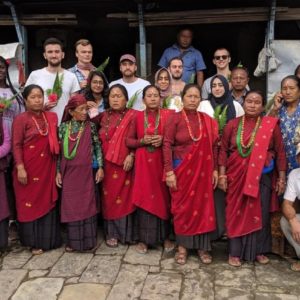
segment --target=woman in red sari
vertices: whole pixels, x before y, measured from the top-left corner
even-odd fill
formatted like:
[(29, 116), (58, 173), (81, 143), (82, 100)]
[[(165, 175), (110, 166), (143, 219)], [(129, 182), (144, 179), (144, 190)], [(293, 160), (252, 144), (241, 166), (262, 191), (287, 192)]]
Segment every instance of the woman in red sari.
[(197, 85), (189, 84), (185, 86), (182, 94), (183, 104), (183, 110), (170, 116), (166, 125), (163, 146), (164, 164), (165, 170), (166, 182), (170, 189), (172, 198), (171, 203), (171, 212), (174, 218), (174, 227), (178, 249), (175, 258), (176, 262), (180, 264), (185, 264), (187, 256), (187, 249), (197, 249), (200, 260), (206, 264), (211, 263), (212, 258), (208, 251), (211, 251), (210, 238), (210, 234), (215, 228), (215, 214), (214, 207), (213, 190), (217, 183), (218, 174), (216, 161), (217, 157), (217, 147), (218, 127), (216, 121), (204, 113), (197, 112), (197, 108), (201, 99), (201, 94), (200, 89)]
[[(262, 93), (258, 91), (249, 91), (246, 96), (243, 107), (246, 115), (232, 120), (224, 128), (218, 162), (219, 166), (219, 187), (226, 193), (226, 226), (229, 239), (229, 264), (233, 266), (241, 266), (241, 260), (252, 261), (256, 260), (263, 265), (270, 261), (264, 254), (271, 251), (270, 211), (278, 209), (278, 204), (275, 192), (272, 198), (272, 189), (279, 195), (283, 193), (285, 188), (285, 177), (287, 165), (282, 138), (277, 118), (262, 116), (265, 103)], [(272, 179), (274, 166), (276, 166), (279, 176), (277, 180)]]
[(169, 221), (170, 215), (170, 198), (168, 189), (163, 180), (163, 169), (162, 144), (164, 128), (168, 117), (173, 111), (164, 109), (160, 109), (160, 96), (159, 89), (153, 85), (149, 85), (143, 89), (143, 101), (146, 106), (145, 111), (137, 112), (135, 118), (131, 123), (126, 143), (129, 148), (136, 150), (135, 157), (135, 161), (133, 191), (132, 201), (137, 208), (136, 215), (137, 219), (138, 237), (139, 242), (135, 249), (140, 253), (146, 253), (149, 245), (154, 245), (158, 243), (164, 243), (164, 247), (166, 251), (171, 251), (174, 247), (168, 238), (170, 231), (170, 225)]
[(109, 106), (111, 107), (101, 115), (99, 135), (101, 141), (104, 158), (104, 178), (102, 184), (102, 210), (104, 221), (104, 227), (106, 243), (109, 247), (118, 247), (118, 240), (122, 243), (131, 242), (135, 241), (134, 233), (133, 214), (135, 207), (132, 202), (132, 169), (134, 161), (134, 155), (126, 145), (126, 138), (130, 123), (134, 115), (134, 111), (126, 109), (128, 98), (127, 91), (123, 85), (117, 84), (110, 87), (108, 94)]
[(21, 243), (25, 246), (32, 247), (32, 254), (41, 254), (45, 250), (56, 248), (61, 246), (59, 217), (56, 209), (56, 205), (58, 197), (55, 180), (57, 154), (59, 153), (59, 146), (57, 138), (57, 114), (43, 111), (44, 97), (42, 88), (37, 85), (29, 85), (24, 90), (23, 95), (27, 111), (17, 116), (13, 122), (13, 132), (12, 137), (13, 153), (15, 162), (14, 179), (14, 185), (16, 197), (16, 205), (19, 224), (20, 236)]

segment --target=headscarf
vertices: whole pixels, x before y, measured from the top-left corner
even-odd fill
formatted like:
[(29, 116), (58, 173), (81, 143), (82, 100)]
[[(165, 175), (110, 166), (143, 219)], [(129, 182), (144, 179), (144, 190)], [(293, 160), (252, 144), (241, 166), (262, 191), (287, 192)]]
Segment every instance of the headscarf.
[(62, 122), (66, 122), (72, 119), (72, 117), (69, 112), (69, 110), (71, 110), (75, 109), (79, 106), (87, 103), (87, 102), (85, 98), (82, 94), (77, 94), (79, 93), (72, 95), (68, 102), (68, 103), (65, 107), (62, 119)]
[(212, 91), (212, 86), (215, 79), (218, 78), (222, 83), (224, 87), (225, 91), (225, 93), (220, 97), (216, 97), (211, 93), (209, 96), (209, 100), (214, 110), (219, 105), (223, 106), (222, 107), (222, 111), (227, 105), (227, 122), (232, 119), (236, 118), (236, 113), (233, 101), (233, 99), (230, 92), (229, 85), (228, 81), (227, 80), (224, 76), (217, 74), (212, 79), (210, 83), (210, 87)]
[[(161, 100), (163, 100), (169, 96), (171, 95), (172, 87), (172, 78), (171, 74), (167, 68), (161, 67), (155, 74), (155, 85), (158, 89), (159, 88)], [(159, 75), (162, 71), (166, 71), (168, 75), (169, 81), (169, 87), (164, 91), (160, 90), (158, 83), (157, 84)]]

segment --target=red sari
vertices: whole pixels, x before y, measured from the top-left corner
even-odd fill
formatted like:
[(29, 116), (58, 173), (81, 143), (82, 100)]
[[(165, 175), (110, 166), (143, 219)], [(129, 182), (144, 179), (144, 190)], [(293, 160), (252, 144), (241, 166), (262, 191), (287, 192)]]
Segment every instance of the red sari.
[(102, 148), (105, 159), (104, 164), (104, 178), (102, 182), (102, 211), (105, 220), (116, 220), (128, 215), (133, 212), (135, 208), (132, 202), (132, 171), (126, 172), (123, 169), (123, 163), (129, 152), (125, 142), (130, 123), (134, 115), (133, 111), (129, 110), (124, 112), (110, 111), (105, 111), (101, 117), (99, 136), (102, 144)]
[[(171, 212), (174, 217), (174, 226), (176, 235), (184, 235), (189, 236), (203, 234), (215, 230), (215, 217), (213, 195), (212, 175), (214, 168), (214, 152), (213, 148), (215, 148), (218, 135), (218, 130), (216, 121), (203, 113), (197, 112), (201, 118), (202, 126), (202, 136), (198, 142), (193, 142), (192, 145), (186, 144), (189, 148), (189, 152), (185, 154), (181, 163), (174, 171), (177, 179), (177, 191), (171, 190), (172, 201), (171, 202)], [(168, 125), (171, 132), (175, 130), (175, 141), (170, 142), (171, 139), (167, 132), (164, 143), (165, 151), (164, 149), (165, 163), (165, 169), (170, 170), (168, 155), (170, 149), (169, 144), (174, 147), (181, 148), (178, 154), (182, 156), (184, 145), (180, 140), (191, 142), (187, 127), (183, 118), (182, 113), (177, 113), (174, 118), (169, 120)], [(199, 127), (196, 113), (194, 119), (191, 123), (192, 131), (197, 137), (199, 133)], [(177, 159), (175, 151), (173, 152), (173, 159)], [(176, 136), (179, 145), (176, 147)]]
[(18, 181), (16, 168), (14, 171), (14, 186), (16, 197), (16, 205), (19, 222), (28, 222), (33, 221), (47, 214), (55, 206), (58, 196), (55, 182), (56, 168), (56, 155), (59, 148), (56, 135), (57, 123), (57, 117), (55, 113), (45, 112), (44, 113), (49, 125), (48, 134), (44, 136), (40, 134), (32, 118), (33, 116), (39, 125), (43, 123), (42, 115), (36, 116), (29, 112), (25, 112), (17, 116), (13, 123), (13, 153), (16, 165), (24, 164), (27, 175), (27, 184), (23, 185)]
[[(136, 150), (135, 155), (135, 176), (134, 180), (132, 201), (134, 205), (164, 220), (168, 220), (170, 216), (170, 197), (167, 186), (163, 180), (163, 164), (162, 149), (161, 147), (157, 148), (152, 152), (148, 151), (146, 146), (143, 146), (139, 143), (145, 134), (152, 135), (155, 133), (155, 122), (157, 113), (148, 112), (148, 128), (144, 130), (144, 112), (136, 112), (136, 118), (132, 123), (127, 140), (127, 146)], [(156, 134), (163, 135), (163, 131), (168, 117), (173, 111), (160, 109), (160, 119)]]
[[(244, 158), (238, 153), (236, 141), (237, 129), (241, 118), (234, 119), (227, 124), (223, 132), (222, 141), (219, 157), (219, 166), (226, 166), (226, 172), (228, 183), (228, 188), (226, 198), (226, 225), (229, 238), (233, 238), (243, 236), (262, 229), (262, 214), (259, 187), (262, 172), (264, 165), (268, 166), (271, 160), (276, 156), (276, 165), (278, 171), (286, 171), (286, 161), (284, 153), (284, 148), (279, 128), (277, 124), (278, 119), (270, 117), (263, 117), (261, 124), (256, 135), (252, 152), (250, 156)], [(250, 137), (255, 125), (256, 120), (245, 118), (244, 135), (244, 143), (248, 143)], [(274, 196), (271, 204), (270, 211), (276, 209), (276, 199)], [(231, 153), (230, 154), (227, 160), (227, 153)]]

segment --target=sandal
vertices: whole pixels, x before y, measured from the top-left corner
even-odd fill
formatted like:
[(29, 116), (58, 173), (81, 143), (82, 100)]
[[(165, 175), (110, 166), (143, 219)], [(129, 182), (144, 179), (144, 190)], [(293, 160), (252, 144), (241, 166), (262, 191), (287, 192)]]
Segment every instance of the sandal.
[(291, 264), (291, 269), (292, 271), (299, 272), (300, 270), (300, 261), (297, 261)]
[(148, 250), (148, 249), (147, 245), (141, 242), (139, 242), (135, 247), (136, 252), (138, 252), (140, 254), (146, 254)]
[(31, 251), (32, 254), (35, 255), (40, 255), (44, 253), (45, 252), (41, 249), (32, 248)]
[(202, 263), (207, 264), (213, 263), (212, 262), (212, 257), (207, 251), (199, 250), (198, 251), (198, 255)]
[(270, 261), (268, 257), (264, 255), (260, 254), (262, 255), (257, 255), (256, 257), (256, 261), (259, 263), (265, 265), (263, 264), (268, 264)]
[(182, 265), (186, 264), (187, 258), (187, 253), (186, 251), (184, 252), (177, 251), (175, 255), (175, 262), (180, 265)]
[(228, 263), (231, 266), (236, 267), (240, 267), (242, 264), (240, 258), (241, 257), (229, 256)]
[(106, 243), (107, 246), (111, 248), (115, 248), (118, 247), (118, 240), (114, 238), (110, 238), (112, 239), (106, 239), (105, 243)]
[(164, 243), (164, 250), (166, 253), (170, 253), (171, 252), (175, 249), (175, 244), (169, 240), (165, 240)]
[(70, 253), (76, 251), (74, 249), (68, 246), (65, 247), (65, 252)]

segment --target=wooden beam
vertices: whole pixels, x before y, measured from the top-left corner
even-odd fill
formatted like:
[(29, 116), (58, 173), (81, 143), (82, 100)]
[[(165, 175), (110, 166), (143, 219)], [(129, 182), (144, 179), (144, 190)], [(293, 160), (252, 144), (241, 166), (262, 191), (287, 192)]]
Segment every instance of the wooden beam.
[[(165, 26), (172, 25), (195, 24), (231, 23), (242, 22), (254, 22), (267, 21), (269, 17), (269, 7), (251, 7), (249, 8), (237, 8), (227, 9), (205, 10), (183, 11), (170, 12), (152, 13), (146, 13), (144, 16), (145, 26)], [(300, 20), (300, 8), (277, 7), (276, 12), (276, 20), (285, 21)], [(120, 13), (107, 15), (108, 18), (124, 18), (128, 19), (129, 25), (131, 27), (138, 27), (138, 22), (137, 15), (129, 12), (124, 14)]]
[[(32, 14), (30, 15), (21, 15), (19, 19), (21, 25), (28, 26), (50, 25), (77, 25), (78, 23), (75, 14)], [(1, 15), (0, 18), (0, 26), (10, 26), (14, 25), (14, 23), (11, 16), (9, 15)]]

